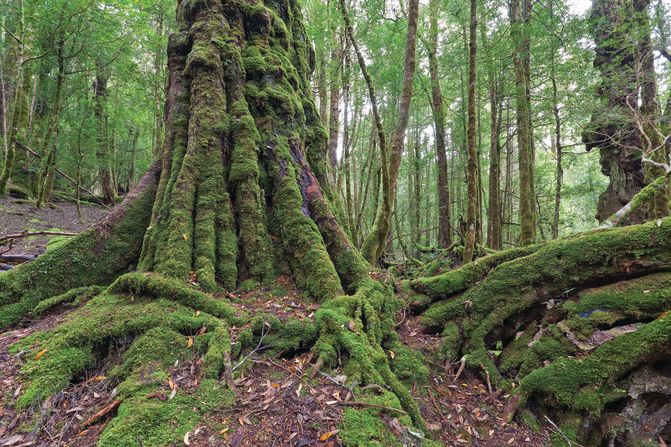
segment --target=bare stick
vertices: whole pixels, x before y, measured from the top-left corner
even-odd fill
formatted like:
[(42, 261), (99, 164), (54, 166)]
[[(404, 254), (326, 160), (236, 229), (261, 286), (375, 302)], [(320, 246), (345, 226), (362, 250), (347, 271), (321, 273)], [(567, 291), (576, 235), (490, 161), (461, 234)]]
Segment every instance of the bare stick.
[(70, 237), (77, 236), (79, 233), (63, 232), (41, 231), (35, 232), (31, 232), (25, 231), (21, 233), (12, 234), (4, 236), (0, 236), (0, 242), (3, 242), (7, 240), (11, 240), (28, 237), (35, 236), (65, 236)]
[(260, 350), (264, 339), (270, 329), (270, 324), (265, 322), (264, 322), (260, 339), (258, 345), (246, 356), (236, 365), (231, 369), (231, 373), (241, 366), (241, 365), (255, 353)]

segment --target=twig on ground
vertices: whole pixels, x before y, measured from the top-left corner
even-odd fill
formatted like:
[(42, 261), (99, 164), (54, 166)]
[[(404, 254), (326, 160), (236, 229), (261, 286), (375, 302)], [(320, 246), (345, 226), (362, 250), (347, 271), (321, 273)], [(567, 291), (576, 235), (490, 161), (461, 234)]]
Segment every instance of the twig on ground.
[(79, 233), (65, 232), (41, 231), (33, 232), (26, 231), (19, 233), (6, 235), (4, 236), (0, 236), (0, 242), (22, 238), (34, 236), (65, 236), (70, 237), (77, 236)]
[(583, 446), (574, 441), (567, 437), (559, 427), (546, 415), (544, 415), (544, 417), (552, 426), (556, 431), (556, 432), (560, 434), (568, 444), (569, 447), (573, 447), (574, 446), (579, 447), (583, 447)]
[(247, 360), (254, 354), (260, 350), (262, 346), (263, 341), (265, 337), (268, 333), (270, 329), (270, 324), (264, 321), (261, 334), (259, 342), (257, 346), (237, 364), (231, 369), (231, 373), (237, 369)]
[(456, 382), (459, 378), (463, 372), (465, 368), (466, 362), (466, 358), (467, 357), (463, 356), (460, 361), (460, 366), (455, 377), (454, 376), (453, 382)]

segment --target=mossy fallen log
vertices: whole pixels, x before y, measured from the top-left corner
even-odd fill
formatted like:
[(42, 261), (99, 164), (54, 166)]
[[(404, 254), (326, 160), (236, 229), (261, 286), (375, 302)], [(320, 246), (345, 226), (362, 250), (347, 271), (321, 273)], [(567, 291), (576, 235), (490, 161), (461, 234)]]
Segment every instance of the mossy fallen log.
[[(561, 422), (576, 442), (590, 440), (589, 446), (622, 436), (617, 430), (603, 433), (604, 415), (612, 406), (632, 398), (617, 385), (643, 367), (657, 364), (671, 355), (671, 274), (664, 272), (671, 271), (671, 218), (629, 227), (591, 232), (529, 248), (526, 254), (517, 250), (510, 253), (502, 252), (441, 276), (413, 281), (411, 287), (437, 301), (421, 315), (426, 331), (441, 332), (443, 336), (442, 355), (452, 361), (464, 357), (469, 367), (489, 377), (498, 387), (512, 392), (511, 414), (525, 406)], [(655, 436), (661, 432), (655, 428), (637, 437)], [(580, 427), (569, 427), (574, 420), (585, 421)]]

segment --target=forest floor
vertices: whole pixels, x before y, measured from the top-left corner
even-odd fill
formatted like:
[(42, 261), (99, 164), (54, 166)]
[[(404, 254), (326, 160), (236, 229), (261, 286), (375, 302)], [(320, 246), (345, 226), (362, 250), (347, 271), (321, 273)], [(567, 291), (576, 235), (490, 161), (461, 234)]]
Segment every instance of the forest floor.
[[(206, 414), (195, 428), (172, 444), (198, 447), (307, 446), (337, 447), (343, 445), (339, 435), (344, 409), (360, 406), (345, 377), (326, 370), (313, 379), (308, 378), (312, 358), (308, 352), (288, 357), (270, 357), (263, 355), (262, 342), (257, 349), (245, 355), (233, 365), (236, 370), (237, 399), (235, 405)], [(26, 352), (12, 353), (9, 347), (30, 334), (56, 326), (66, 318), (71, 308), (61, 307), (39, 320), (27, 321), (22, 327), (0, 335), (0, 446), (16, 447), (31, 446), (93, 446), (120, 402), (115, 399), (115, 384), (106, 378), (106, 372), (121, 360), (122, 347), (63, 391), (44, 402), (41, 407), (18, 413), (12, 408), (22, 389), (21, 368)], [(536, 432), (517, 422), (507, 424), (503, 418), (505, 398), (466, 370), (457, 378), (458, 365), (442, 365), (431, 360), (440, 344), (440, 337), (423, 334), (417, 318), (402, 311), (397, 316), (397, 329), (403, 343), (424, 353), (430, 372), (429, 383), (410, 387), (433, 434), (448, 446), (543, 446), (548, 444), (549, 430)], [(318, 306), (304, 299), (287, 279), (281, 278), (275, 288), (218, 295), (248, 312), (261, 311), (273, 314), (282, 320), (289, 318), (312, 319)], [(67, 231), (80, 231), (88, 225), (78, 223), (74, 205), (58, 204), (56, 208), (40, 210), (8, 200), (0, 202), (0, 234), (56, 228)], [(162, 391), (146, 397), (167, 402), (176, 392), (190, 394), (197, 389), (201, 376), (202, 358), (196, 356), (176, 364), (170, 371), (171, 378)], [(14, 248), (15, 253), (42, 253), (48, 241), (47, 237), (23, 241)], [(400, 434), (403, 428), (392, 412), (380, 411), (381, 418), (392, 433)], [(88, 224), (96, 220), (106, 212), (95, 207), (82, 207)]]
[[(60, 202), (39, 209), (23, 200), (8, 198), (0, 198), (0, 237), (5, 235), (21, 233), (25, 231), (32, 232), (46, 231), (57, 232), (80, 232), (103, 217), (108, 211), (100, 206), (86, 205), (81, 205), (82, 221), (78, 221), (76, 206), (70, 203)], [(6, 254), (17, 255), (21, 254), (30, 255), (38, 255), (45, 252), (49, 243), (57, 243), (63, 237), (53, 236), (34, 236), (25, 238), (16, 239), (13, 249)]]

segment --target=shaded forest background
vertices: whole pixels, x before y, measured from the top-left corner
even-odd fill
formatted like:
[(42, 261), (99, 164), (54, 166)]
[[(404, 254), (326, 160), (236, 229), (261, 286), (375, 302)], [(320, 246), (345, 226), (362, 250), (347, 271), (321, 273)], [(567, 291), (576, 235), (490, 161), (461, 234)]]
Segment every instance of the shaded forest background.
[[(167, 37), (174, 28), (174, 1), (16, 1), (0, 4), (3, 28), (0, 38), (1, 148), (5, 156), (15, 138), (14, 192), (47, 201), (52, 194), (71, 196), (77, 182), (84, 197), (93, 193), (109, 203), (122, 194), (144, 173), (162, 144)], [(598, 151), (585, 152), (582, 135), (594, 112), (604, 107), (597, 94), (600, 73), (593, 67), (594, 46), (589, 12), (566, 0), (535, 2), (524, 18), (530, 49), (530, 116), (533, 132), (535, 194), (538, 241), (593, 228), (599, 196), (607, 187), (609, 179), (602, 174)], [(439, 232), (441, 214), (449, 219), (449, 242), (463, 235), (467, 211), (467, 175), (468, 5), (461, 1), (433, 0), (420, 4), (416, 75), (405, 150), (400, 169), (389, 253), (396, 257), (416, 255), (418, 247), (448, 245)], [(361, 244), (372, 226), (380, 192), (380, 163), (370, 104), (353, 50), (345, 38), (338, 2), (302, 0), (307, 29), (314, 46), (316, 69), (312, 80), (320, 114), (329, 131), (329, 147), (340, 194), (347, 210), (355, 242)], [(478, 203), (477, 242), (503, 248), (518, 245), (520, 229), (518, 147), (511, 19), (508, 2), (484, 1), (478, 10), (476, 107)], [(383, 124), (387, 132), (393, 128), (401, 94), (407, 13), (396, 2), (376, 0), (350, 5), (354, 30), (378, 93)], [(442, 96), (445, 131), (444, 159), (449, 208), (439, 207), (438, 183), (441, 159), (436, 150), (434, 86), (437, 82)], [(655, 0), (649, 8), (655, 48), (666, 48), (669, 23), (669, 5)], [(669, 71), (667, 59), (655, 52), (660, 105), (667, 103)], [(499, 201), (501, 243), (491, 244), (492, 199), (495, 190)], [(18, 69), (23, 72), (19, 91), (16, 87)], [(23, 109), (16, 118), (17, 103)], [(14, 130), (12, 119), (20, 121)]]

